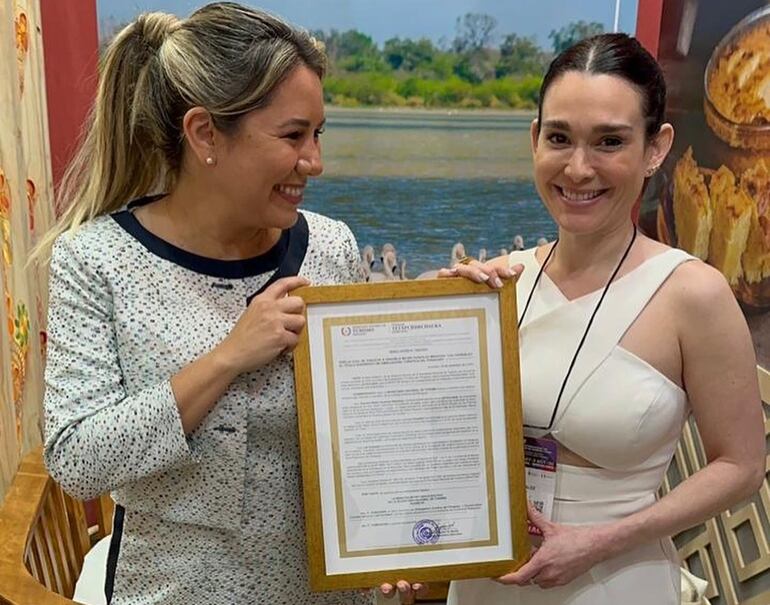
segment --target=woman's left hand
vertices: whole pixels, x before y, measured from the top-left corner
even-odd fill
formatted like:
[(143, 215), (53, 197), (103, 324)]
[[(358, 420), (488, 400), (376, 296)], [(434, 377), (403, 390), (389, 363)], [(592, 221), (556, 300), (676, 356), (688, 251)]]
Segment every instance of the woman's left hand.
[(528, 518), (543, 534), (542, 544), (536, 549), (528, 562), (516, 571), (497, 578), (496, 581), (502, 584), (523, 586), (535, 583), (542, 588), (550, 588), (567, 584), (590, 569), (595, 565), (609, 556), (609, 537), (607, 529), (603, 526), (569, 526), (549, 521), (530, 504), (528, 508)]

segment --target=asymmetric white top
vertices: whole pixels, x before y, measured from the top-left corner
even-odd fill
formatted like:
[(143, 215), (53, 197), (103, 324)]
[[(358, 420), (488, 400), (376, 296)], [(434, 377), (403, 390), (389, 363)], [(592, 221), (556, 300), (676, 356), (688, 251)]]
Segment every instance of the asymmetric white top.
[[(662, 284), (679, 264), (693, 258), (681, 250), (671, 249), (647, 261), (612, 284), (603, 302), (566, 386), (551, 435), (565, 446), (599, 467), (612, 470), (637, 471), (658, 468), (665, 470), (675, 447), (688, 411), (686, 394), (680, 387), (647, 363), (619, 345), (620, 340)], [(591, 315), (601, 294), (600, 289), (570, 302), (544, 272), (534, 293), (520, 333), (521, 363), (525, 424), (543, 426), (548, 424), (564, 377)], [(540, 267), (531, 249), (522, 259), (511, 254), (512, 263), (525, 261), (526, 268), (518, 285), (521, 313)], [(531, 431), (542, 436), (545, 431)]]
[[(673, 248), (650, 259), (613, 282), (599, 310), (568, 381), (551, 431), (527, 429), (528, 433), (539, 437), (548, 432), (566, 447), (599, 467), (595, 469), (558, 465), (553, 519), (559, 523), (578, 524), (606, 522), (626, 516), (652, 504), (690, 410), (685, 391), (641, 358), (618, 345), (623, 336), (674, 269), (694, 257)], [(565, 587), (543, 590), (538, 587), (506, 587), (485, 579), (453, 582), (448, 605), (484, 604), (489, 605), (618, 605), (675, 605), (679, 603), (678, 561), (670, 539), (646, 545), (598, 565)], [(535, 290), (520, 331), (520, 355), (524, 417), (527, 425), (548, 426), (562, 382), (602, 290), (569, 301), (544, 272)], [(510, 265), (521, 263), (526, 267), (516, 287), (520, 316), (540, 268), (533, 249), (510, 254)]]

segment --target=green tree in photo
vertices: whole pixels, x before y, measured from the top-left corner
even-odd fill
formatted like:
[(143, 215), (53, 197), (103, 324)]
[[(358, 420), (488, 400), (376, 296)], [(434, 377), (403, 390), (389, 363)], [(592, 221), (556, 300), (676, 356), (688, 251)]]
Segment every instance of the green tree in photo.
[(341, 59), (363, 55), (374, 55), (379, 54), (379, 50), (371, 37), (355, 30), (349, 30), (339, 35), (339, 59)]
[(370, 36), (356, 30), (340, 31), (317, 31), (312, 34), (325, 44), (330, 67), (324, 86), (325, 100), (331, 104), (344, 107), (370, 106), (492, 108), (533, 109), (536, 105), (543, 74), (550, 55), (539, 47), (533, 38), (512, 34), (506, 35), (499, 48), (493, 46), (497, 22), (493, 16), (477, 13), (468, 13), (456, 20), (456, 37), (451, 41), (443, 39), (437, 43), (425, 38), (415, 40), (398, 37), (388, 39), (380, 49)]
[(339, 69), (351, 72), (386, 71), (388, 68), (377, 46), (371, 37), (355, 30), (349, 30), (341, 33), (333, 29), (329, 32), (317, 31), (311, 33), (317, 38), (324, 43), (331, 65)]
[(469, 51), (462, 54), (458, 57), (453, 70), (455, 75), (468, 82), (477, 84), (489, 79), (496, 77), (496, 71), (497, 57), (494, 51), (487, 49), (481, 49), (474, 51)]
[(384, 43), (383, 54), (385, 61), (395, 70), (401, 70), (409, 72), (419, 69), (428, 69), (434, 60), (438, 51), (431, 40), (423, 38), (416, 41), (408, 39), (401, 39), (397, 37), (389, 39)]
[(487, 79), (495, 77), (496, 51), (491, 48), (497, 23), (496, 19), (490, 15), (478, 13), (467, 13), (462, 17), (458, 17), (456, 23), (456, 36), (452, 44), (452, 48), (457, 57), (453, 71), (461, 79), (471, 83), (477, 84)]
[(371, 37), (355, 30), (348, 30), (340, 36), (338, 66), (342, 69), (352, 72), (379, 72), (387, 70), (387, 66), (377, 46)]
[(549, 58), (536, 43), (534, 37), (523, 37), (514, 33), (506, 36), (500, 47), (500, 58), (496, 67), (496, 74), (497, 78), (513, 75), (539, 74), (544, 72), (547, 66)]
[(572, 22), (558, 30), (552, 30), (549, 35), (549, 39), (551, 39), (554, 53), (558, 54), (578, 42), (589, 37), (600, 34), (604, 32), (604, 25), (598, 22), (586, 22), (582, 20), (576, 22)]
[(448, 52), (437, 52), (430, 64), (419, 70), (419, 73), (424, 77), (438, 79), (440, 80), (449, 78), (454, 72), (455, 65), (457, 61), (457, 57), (454, 53)]

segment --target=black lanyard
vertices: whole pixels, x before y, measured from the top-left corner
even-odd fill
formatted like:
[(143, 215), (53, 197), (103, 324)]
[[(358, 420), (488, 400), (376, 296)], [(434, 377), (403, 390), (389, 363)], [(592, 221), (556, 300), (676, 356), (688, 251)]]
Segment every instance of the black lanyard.
[[(595, 317), (611, 285), (631, 250), (636, 238), (637, 231), (634, 226), (632, 237), (624, 253), (615, 269), (609, 279), (594, 309), (588, 322), (584, 333), (578, 345), (563, 381), (548, 425), (546, 427), (524, 424), (524, 428), (529, 428), (550, 431), (553, 427), (559, 406), (565, 389), (580, 352), (584, 344)], [(522, 324), (530, 304), (533, 294), (558, 243), (558, 238), (549, 252), (540, 268), (531, 290), (526, 301), (524, 309), (518, 323), (518, 328), (521, 329)]]

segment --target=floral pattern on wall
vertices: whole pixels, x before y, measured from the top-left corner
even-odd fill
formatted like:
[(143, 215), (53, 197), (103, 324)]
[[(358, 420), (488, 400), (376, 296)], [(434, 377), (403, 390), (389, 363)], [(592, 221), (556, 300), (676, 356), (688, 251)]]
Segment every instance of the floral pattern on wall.
[(55, 220), (48, 134), (39, 0), (0, 0), (0, 114), (0, 292), (3, 302), (0, 308), (0, 365), (0, 501), (4, 495), (23, 455), (42, 441), (43, 366), (45, 355), (45, 311), (47, 304), (47, 268), (26, 263), (39, 235), (45, 232)]
[(18, 75), (20, 92), (23, 93), (24, 87), (25, 66), (27, 56), (29, 49), (29, 40), (28, 21), (26, 13), (20, 10), (18, 6), (16, 8), (17, 15), (14, 23), (15, 29), (15, 37)]

